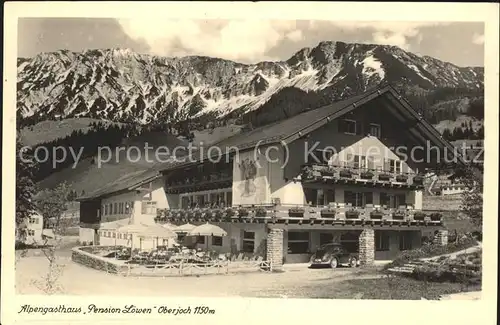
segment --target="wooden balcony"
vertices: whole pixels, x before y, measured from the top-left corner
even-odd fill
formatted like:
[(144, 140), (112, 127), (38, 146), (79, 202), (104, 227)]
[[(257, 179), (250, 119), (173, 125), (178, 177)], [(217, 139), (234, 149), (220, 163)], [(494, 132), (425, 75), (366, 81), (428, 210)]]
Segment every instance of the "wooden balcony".
[(198, 176), (186, 177), (182, 179), (167, 181), (165, 185), (165, 192), (168, 194), (191, 192), (205, 190), (215, 189), (228, 187), (232, 187), (232, 176), (228, 173), (213, 173), (208, 175)]
[(270, 204), (221, 208), (191, 209), (169, 209), (159, 210), (156, 221), (160, 223), (165, 222), (179, 223), (188, 222), (229, 222), (252, 223), (271, 223), (298, 224), (345, 225), (416, 226), (442, 226), (442, 215), (438, 213), (432, 213), (413, 209), (411, 206), (402, 206), (398, 208), (389, 208), (382, 206), (367, 205), (363, 207), (354, 207), (340, 203), (332, 203), (328, 206), (322, 207), (274, 205)]
[(423, 175), (414, 173), (398, 173), (387, 171), (373, 169), (328, 165), (305, 165), (302, 167), (301, 178), (301, 182), (317, 182), (326, 183), (355, 184), (363, 186), (380, 187), (404, 188), (411, 189), (423, 189), (423, 183), (424, 179)]

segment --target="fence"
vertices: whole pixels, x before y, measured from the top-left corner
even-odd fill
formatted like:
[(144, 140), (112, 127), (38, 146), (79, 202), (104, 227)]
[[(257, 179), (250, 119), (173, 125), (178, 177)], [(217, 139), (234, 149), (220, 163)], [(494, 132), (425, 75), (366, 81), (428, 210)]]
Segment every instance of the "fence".
[(72, 260), (79, 264), (108, 273), (119, 274), (125, 276), (159, 276), (163, 277), (170, 276), (187, 276), (210, 275), (263, 271), (264, 272), (271, 271), (271, 263), (260, 259), (254, 260), (249, 260), (225, 261), (219, 260), (211, 261), (204, 263), (172, 262), (153, 264), (128, 264), (123, 261), (96, 255), (98, 251), (104, 250), (108, 247), (76, 247), (72, 249)]
[(211, 275), (216, 275), (234, 273), (240, 273), (260, 271), (266, 272), (271, 270), (271, 266), (269, 262), (265, 261), (240, 261), (236, 262), (224, 261), (212, 261), (214, 262), (202, 263), (186, 263), (182, 262), (176, 263), (171, 263), (152, 265), (128, 265), (128, 271), (122, 275), (131, 276), (158, 276), (162, 277), (171, 276), (188, 276)]

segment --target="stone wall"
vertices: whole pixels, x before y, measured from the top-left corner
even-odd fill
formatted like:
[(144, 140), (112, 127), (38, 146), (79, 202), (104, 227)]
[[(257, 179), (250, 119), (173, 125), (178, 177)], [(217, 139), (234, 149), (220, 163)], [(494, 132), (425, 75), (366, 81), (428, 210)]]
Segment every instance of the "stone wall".
[(433, 241), (433, 243), (437, 245), (444, 246), (448, 244), (448, 231), (446, 230), (438, 230), (435, 235)]
[(375, 238), (373, 229), (364, 229), (361, 233), (359, 237), (359, 261), (361, 266), (373, 265), (375, 258)]
[(72, 249), (72, 261), (85, 266), (110, 273), (119, 274), (126, 274), (128, 271), (128, 266), (119, 264), (112, 261), (106, 258), (98, 256), (88, 252), (81, 250), (80, 247), (77, 247)]
[(278, 271), (282, 269), (284, 256), (283, 253), (283, 229), (269, 229), (268, 236), (267, 234), (266, 260), (271, 263), (271, 270)]

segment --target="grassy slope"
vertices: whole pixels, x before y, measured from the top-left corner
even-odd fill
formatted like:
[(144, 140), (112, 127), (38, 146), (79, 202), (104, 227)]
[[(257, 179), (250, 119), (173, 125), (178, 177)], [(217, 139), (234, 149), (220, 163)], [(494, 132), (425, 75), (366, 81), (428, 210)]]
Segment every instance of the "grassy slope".
[(24, 144), (32, 146), (37, 144), (50, 142), (60, 138), (68, 137), (73, 131), (81, 130), (86, 133), (90, 129), (89, 125), (93, 122), (115, 123), (113, 122), (107, 122), (102, 120), (89, 118), (71, 118), (60, 121), (55, 121), (51, 120), (43, 121), (33, 126), (27, 127), (20, 131), (20, 136), (21, 140)]

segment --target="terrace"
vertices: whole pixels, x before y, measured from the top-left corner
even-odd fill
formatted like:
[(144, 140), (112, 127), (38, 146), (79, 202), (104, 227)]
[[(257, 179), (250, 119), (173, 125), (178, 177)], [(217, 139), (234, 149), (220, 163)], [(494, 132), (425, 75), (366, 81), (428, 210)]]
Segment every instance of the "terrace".
[(371, 187), (378, 187), (401, 188), (414, 190), (417, 189), (423, 189), (424, 176), (421, 174), (406, 172), (399, 172), (376, 169), (354, 167), (352, 166), (341, 166), (316, 164), (302, 165), (300, 181), (307, 183), (312, 183), (319, 182), (329, 184), (334, 184), (338, 183), (345, 184), (354, 184)]
[(186, 222), (224, 222), (247, 223), (292, 224), (331, 225), (388, 225), (412, 226), (427, 225), (438, 226), (442, 225), (442, 213), (415, 210), (412, 206), (406, 205), (394, 208), (369, 204), (363, 207), (355, 207), (349, 204), (339, 203), (331, 203), (327, 206), (319, 207), (300, 205), (289, 206), (268, 204), (222, 208), (167, 209), (159, 210), (155, 220), (160, 223), (165, 222), (171, 222), (175, 223)]

